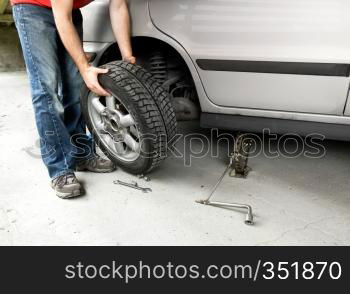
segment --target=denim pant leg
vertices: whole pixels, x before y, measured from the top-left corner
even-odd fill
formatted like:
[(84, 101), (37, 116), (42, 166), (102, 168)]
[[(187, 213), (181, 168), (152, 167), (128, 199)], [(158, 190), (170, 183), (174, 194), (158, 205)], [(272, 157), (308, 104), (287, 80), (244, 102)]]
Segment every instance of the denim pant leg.
[[(91, 136), (86, 135), (86, 125), (82, 115), (80, 102), (81, 92), (81, 88), (83, 81), (79, 72), (74, 62), (62, 43), (61, 40), (58, 45), (58, 55), (61, 73), (62, 89), (61, 87), (62, 103), (64, 110), (64, 122), (71, 137), (71, 142), (74, 147), (72, 155), (76, 160), (77, 162), (89, 159), (95, 156), (95, 151), (93, 147), (94, 145)], [(83, 38), (82, 17), (80, 10), (73, 10), (73, 21), (77, 31), (81, 39)]]
[(61, 76), (58, 57), (58, 42), (59, 38), (53, 17), (52, 10), (34, 5), (22, 4), (18, 4), (13, 7), (13, 12), (16, 25), (18, 31), (31, 86), (32, 96), (32, 100), (34, 108), (37, 127), (41, 141), (41, 155), (51, 178), (73, 172), (74, 168), (74, 159), (71, 155), (73, 147), (70, 143), (70, 135), (64, 122), (64, 109), (59, 96), (59, 82)]

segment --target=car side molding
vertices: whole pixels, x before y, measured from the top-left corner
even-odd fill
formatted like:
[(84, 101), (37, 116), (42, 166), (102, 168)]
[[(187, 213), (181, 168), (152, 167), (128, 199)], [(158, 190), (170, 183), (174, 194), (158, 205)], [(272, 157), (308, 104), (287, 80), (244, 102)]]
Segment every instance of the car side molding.
[(196, 62), (200, 69), (207, 71), (217, 71), (240, 72), (283, 74), (302, 75), (332, 76), (343, 77), (350, 77), (350, 64), (326, 63), (317, 63), (295, 62), (286, 62), (264, 61), (227, 60), (203, 59), (197, 59)]

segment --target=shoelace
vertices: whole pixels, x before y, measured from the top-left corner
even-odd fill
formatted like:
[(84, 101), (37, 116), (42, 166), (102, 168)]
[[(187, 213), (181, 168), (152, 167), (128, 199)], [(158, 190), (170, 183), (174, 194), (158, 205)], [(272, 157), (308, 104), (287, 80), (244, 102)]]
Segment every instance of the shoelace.
[(58, 186), (64, 186), (64, 185), (73, 183), (75, 181), (75, 177), (74, 174), (66, 174), (68, 175), (63, 175), (58, 177), (56, 181), (55, 179), (55, 184)]

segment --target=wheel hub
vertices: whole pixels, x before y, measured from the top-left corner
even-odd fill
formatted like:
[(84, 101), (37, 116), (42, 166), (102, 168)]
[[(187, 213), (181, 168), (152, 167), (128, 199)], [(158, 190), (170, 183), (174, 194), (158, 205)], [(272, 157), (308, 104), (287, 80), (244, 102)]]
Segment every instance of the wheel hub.
[(124, 128), (120, 125), (120, 121), (119, 117), (116, 112), (110, 109), (106, 108), (105, 109), (101, 114), (101, 115), (103, 126), (104, 131), (108, 134), (113, 138), (115, 142), (122, 142), (124, 139), (125, 133)]

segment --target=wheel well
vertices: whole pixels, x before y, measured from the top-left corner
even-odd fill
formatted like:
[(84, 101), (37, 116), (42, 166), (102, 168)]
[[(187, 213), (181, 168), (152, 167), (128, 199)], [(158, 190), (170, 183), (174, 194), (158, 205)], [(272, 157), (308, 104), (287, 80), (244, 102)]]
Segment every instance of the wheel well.
[[(163, 41), (150, 37), (133, 37), (132, 42), (133, 54), (137, 57), (143, 57), (152, 53), (152, 51), (156, 51), (169, 52), (173, 56), (180, 60), (187, 66), (180, 54), (171, 46)], [(99, 65), (101, 65), (112, 61), (121, 59), (121, 54), (119, 49), (116, 43), (115, 43), (108, 47), (108, 48), (103, 54), (99, 61)]]
[[(132, 40), (133, 53), (137, 60), (137, 63), (153, 74), (153, 75), (163, 86), (169, 93), (173, 102), (177, 114), (178, 120), (191, 120), (198, 119), (200, 110), (198, 95), (189, 69), (186, 63), (180, 54), (170, 45), (158, 39), (147, 37), (134, 37)], [(112, 61), (119, 60), (122, 58), (117, 44), (112, 44), (103, 54), (99, 61), (99, 65), (105, 64)]]

